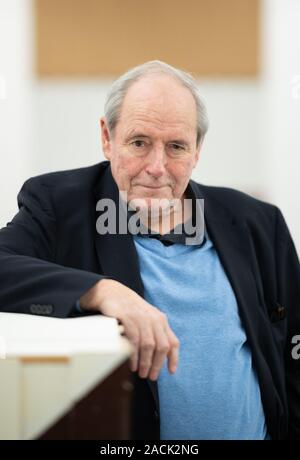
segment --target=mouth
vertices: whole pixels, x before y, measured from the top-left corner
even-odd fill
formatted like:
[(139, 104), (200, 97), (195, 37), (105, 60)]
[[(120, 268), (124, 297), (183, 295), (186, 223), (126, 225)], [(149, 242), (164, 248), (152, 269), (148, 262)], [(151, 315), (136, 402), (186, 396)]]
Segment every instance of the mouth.
[(141, 187), (155, 190), (163, 188), (169, 187), (168, 185), (156, 186), (151, 186), (139, 184), (134, 185), (137, 186)]

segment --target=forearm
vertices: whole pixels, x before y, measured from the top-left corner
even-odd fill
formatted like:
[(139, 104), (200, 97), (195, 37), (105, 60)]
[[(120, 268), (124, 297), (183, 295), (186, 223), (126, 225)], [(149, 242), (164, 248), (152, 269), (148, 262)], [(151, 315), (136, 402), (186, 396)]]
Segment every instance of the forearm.
[[(70, 315), (74, 307), (76, 301), (103, 277), (99, 274), (71, 268), (29, 256), (17, 255), (6, 252), (2, 249), (0, 252), (0, 310), (6, 312), (10, 312), (34, 314), (39, 314), (39, 310), (45, 315), (64, 318)], [(44, 314), (42, 306), (47, 306)]]
[(96, 311), (102, 314), (102, 308), (106, 299), (107, 299), (112, 291), (116, 285), (121, 284), (116, 281), (104, 277), (98, 281), (87, 291), (80, 297), (80, 306), (82, 310)]

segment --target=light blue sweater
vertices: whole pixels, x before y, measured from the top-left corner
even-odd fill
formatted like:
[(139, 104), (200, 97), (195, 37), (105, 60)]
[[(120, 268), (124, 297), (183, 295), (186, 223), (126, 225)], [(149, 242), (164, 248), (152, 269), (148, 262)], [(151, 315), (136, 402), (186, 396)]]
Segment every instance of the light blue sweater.
[(253, 367), (251, 353), (245, 332), (240, 320), (236, 299), (212, 242), (208, 238), (202, 246), (187, 246), (180, 244), (165, 246), (159, 240), (136, 236), (134, 240), (138, 255), (142, 279), (145, 290), (145, 299), (167, 314), (170, 326), (180, 341), (179, 365), (176, 374), (168, 373), (166, 361), (161, 371), (158, 380), (160, 407), (161, 439), (266, 439), (266, 427), (259, 386), (256, 373)]

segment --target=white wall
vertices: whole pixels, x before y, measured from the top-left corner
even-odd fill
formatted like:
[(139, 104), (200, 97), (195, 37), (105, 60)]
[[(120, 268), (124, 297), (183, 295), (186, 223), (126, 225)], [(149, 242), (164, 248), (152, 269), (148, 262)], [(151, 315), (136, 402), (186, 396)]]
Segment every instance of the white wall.
[(5, 225), (17, 210), (16, 195), (22, 183), (30, 173), (31, 167), (32, 115), (31, 111), (32, 105), (31, 97), (32, 79), (32, 14), (29, 2), (22, 0), (0, 0), (0, 226)]
[(236, 188), (259, 197), (263, 195), (263, 180), (259, 166), (261, 160), (260, 139), (258, 135), (260, 123), (259, 110), (261, 95), (261, 86), (259, 80), (244, 79), (226, 80), (220, 79), (216, 80), (204, 80), (199, 82), (199, 86), (207, 106), (210, 123), (210, 127), (204, 143), (201, 157), (193, 177), (200, 182), (213, 185), (221, 185)]
[[(257, 79), (215, 79), (198, 81), (207, 106), (210, 120), (210, 129), (203, 147), (201, 159), (193, 177), (200, 182), (207, 184), (224, 185), (240, 189), (280, 206), (286, 218), (298, 248), (300, 247), (300, 217), (298, 199), (300, 137), (297, 132), (300, 116), (300, 5), (300, 0), (263, 0), (262, 35), (262, 77)], [(1, 99), (1, 77), (0, 82), (0, 153), (1, 157), (0, 182), (0, 226), (4, 225), (16, 211), (16, 195), (26, 177), (50, 171), (73, 168), (92, 164), (102, 160), (99, 133), (99, 119), (103, 112), (104, 98), (111, 81), (97, 80), (33, 80), (32, 5), (31, 0), (0, 0), (0, 75), (7, 81), (7, 96)]]
[(279, 205), (283, 212), (296, 243), (299, 253), (300, 247), (300, 148), (300, 138), (299, 134), (300, 118), (300, 0), (264, 0), (263, 4), (262, 33), (262, 59), (263, 69), (262, 92), (263, 96), (262, 109), (263, 114), (261, 135), (262, 145), (262, 165), (264, 173), (264, 180), (267, 186), (268, 196)]
[(35, 83), (34, 106), (35, 144), (34, 149), (35, 160), (33, 165), (32, 174), (36, 174), (50, 171), (80, 167), (95, 163), (104, 159), (100, 147), (99, 120), (102, 115), (105, 95), (110, 85), (103, 81), (91, 81), (87, 80), (79, 81), (43, 80)]
[[(220, 80), (211, 81), (199, 81), (200, 88), (208, 108), (210, 123), (210, 128), (203, 147), (201, 159), (193, 176), (197, 180), (206, 183), (226, 185), (259, 194), (261, 186), (260, 169), (256, 166), (260, 158), (258, 137), (259, 121), (257, 110), (260, 100), (260, 84), (255, 80)], [(65, 169), (95, 163), (103, 159), (100, 142), (99, 129), (99, 119), (103, 114), (104, 99), (111, 83), (110, 81), (44, 81), (35, 83), (35, 161), (33, 167), (33, 173), (47, 172), (49, 170)]]

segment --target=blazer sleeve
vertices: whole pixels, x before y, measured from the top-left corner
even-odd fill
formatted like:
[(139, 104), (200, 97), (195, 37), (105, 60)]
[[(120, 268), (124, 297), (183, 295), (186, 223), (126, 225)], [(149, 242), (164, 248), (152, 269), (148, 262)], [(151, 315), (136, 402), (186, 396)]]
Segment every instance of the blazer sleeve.
[(25, 182), (18, 195), (18, 203), (19, 211), (8, 225), (0, 230), (0, 311), (7, 312), (38, 314), (63, 318), (70, 316), (74, 313), (74, 304), (81, 296), (85, 292), (104, 277), (99, 274), (69, 267), (60, 265), (55, 262), (57, 228), (54, 210), (51, 201), (50, 189), (43, 181), (42, 176), (38, 176)]
[(287, 338), (285, 352), (285, 358), (286, 386), (289, 411), (289, 428), (288, 437), (291, 439), (300, 439), (300, 351), (298, 355), (292, 352), (295, 345), (293, 340), (296, 336), (300, 337), (300, 269), (299, 260), (291, 237), (287, 226), (279, 209), (277, 209), (277, 220), (275, 245), (276, 261), (277, 285), (277, 295), (278, 303), (285, 308), (286, 312), (287, 328)]

